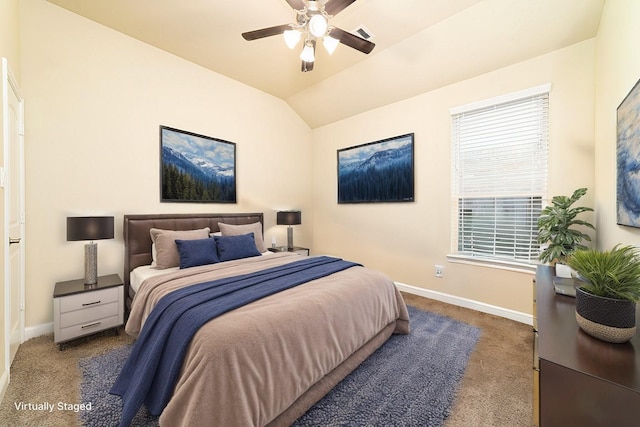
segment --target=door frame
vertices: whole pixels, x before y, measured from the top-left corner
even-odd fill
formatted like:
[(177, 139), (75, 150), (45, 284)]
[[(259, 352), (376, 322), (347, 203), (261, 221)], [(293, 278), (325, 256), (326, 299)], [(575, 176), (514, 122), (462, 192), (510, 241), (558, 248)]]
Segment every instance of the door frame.
[(9, 181), (10, 143), (8, 106), (9, 102), (9, 90), (14, 93), (19, 103), (19, 118), (18, 145), (19, 149), (18, 160), (20, 164), (20, 184), (21, 192), (19, 196), (21, 237), (20, 248), (20, 278), (19, 326), (20, 330), (20, 343), (24, 343), (25, 335), (25, 213), (24, 134), (24, 99), (6, 58), (2, 58), (2, 78), (3, 126), (3, 148), (4, 164), (0, 169), (0, 186), (4, 188), (4, 221), (3, 225), (4, 233), (3, 246), (4, 250), (3, 267), (4, 306), (5, 328), (4, 334), (5, 340), (5, 372), (9, 376), (11, 363), (10, 344), (11, 310), (16, 308), (11, 306), (11, 278), (9, 264), (9, 209), (11, 197), (11, 186)]

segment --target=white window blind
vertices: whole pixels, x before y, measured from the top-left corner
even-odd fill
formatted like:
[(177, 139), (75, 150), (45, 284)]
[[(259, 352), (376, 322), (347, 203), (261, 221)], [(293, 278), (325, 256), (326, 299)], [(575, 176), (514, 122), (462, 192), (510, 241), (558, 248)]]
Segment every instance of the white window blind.
[(528, 263), (538, 258), (539, 246), (536, 240), (537, 232), (537, 221), (542, 205), (546, 204), (549, 112), (549, 86), (534, 89), (532, 94), (515, 94), (511, 97), (501, 98), (496, 103), (484, 102), (476, 108), (463, 108), (452, 110), (452, 220), (452, 249), (457, 255)]

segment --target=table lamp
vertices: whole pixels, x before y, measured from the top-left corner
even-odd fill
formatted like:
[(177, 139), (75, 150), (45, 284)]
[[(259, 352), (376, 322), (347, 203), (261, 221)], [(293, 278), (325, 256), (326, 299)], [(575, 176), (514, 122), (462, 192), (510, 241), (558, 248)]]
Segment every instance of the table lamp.
[(287, 234), (287, 248), (291, 250), (294, 247), (293, 242), (293, 230), (292, 225), (297, 225), (301, 224), (301, 211), (277, 211), (277, 225), (288, 225)]
[(97, 283), (97, 245), (93, 240), (110, 239), (114, 238), (114, 216), (93, 216), (89, 217), (67, 217), (67, 241), (91, 241), (85, 245), (85, 284), (89, 285), (93, 285)]

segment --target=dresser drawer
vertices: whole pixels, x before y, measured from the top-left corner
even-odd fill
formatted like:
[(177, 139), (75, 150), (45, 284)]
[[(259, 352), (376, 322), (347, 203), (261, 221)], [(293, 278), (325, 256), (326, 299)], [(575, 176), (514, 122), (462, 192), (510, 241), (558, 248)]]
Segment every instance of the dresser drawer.
[(60, 314), (60, 328), (66, 328), (74, 325), (78, 325), (92, 323), (97, 319), (101, 319), (113, 316), (118, 316), (119, 307), (119, 303), (117, 300), (114, 302), (97, 304), (89, 306), (83, 309), (65, 312)]
[(110, 317), (96, 320), (83, 324), (79, 324), (64, 328), (61, 328), (55, 339), (55, 343), (66, 341), (83, 336), (121, 325), (123, 320), (117, 315)]
[(61, 297), (60, 298), (60, 313), (64, 313), (77, 310), (88, 308), (96, 309), (100, 305), (119, 301), (119, 297), (120, 287), (114, 287), (106, 289), (82, 293)]

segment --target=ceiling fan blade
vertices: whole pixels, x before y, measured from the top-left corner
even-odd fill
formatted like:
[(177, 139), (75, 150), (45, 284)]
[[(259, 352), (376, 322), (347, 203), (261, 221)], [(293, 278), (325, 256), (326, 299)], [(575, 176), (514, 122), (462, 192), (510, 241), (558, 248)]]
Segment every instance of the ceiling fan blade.
[(345, 31), (339, 28), (333, 27), (329, 33), (330, 36), (337, 39), (342, 43), (352, 48), (367, 54), (371, 52), (375, 46), (375, 44)]
[(289, 5), (294, 9), (296, 10), (300, 10), (304, 9), (305, 6), (302, 0), (286, 0)]
[(334, 16), (356, 1), (357, 0), (329, 0), (325, 5), (325, 11), (330, 15)]
[(241, 34), (244, 39), (249, 41), (267, 37), (276, 35), (281, 34), (292, 27), (288, 23), (283, 25), (275, 26), (247, 32)]

